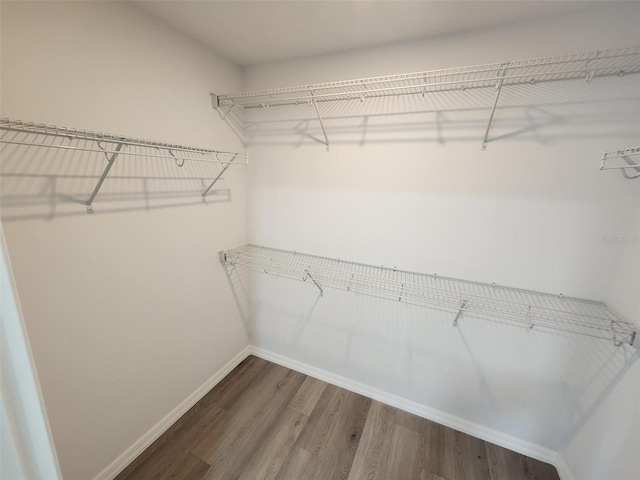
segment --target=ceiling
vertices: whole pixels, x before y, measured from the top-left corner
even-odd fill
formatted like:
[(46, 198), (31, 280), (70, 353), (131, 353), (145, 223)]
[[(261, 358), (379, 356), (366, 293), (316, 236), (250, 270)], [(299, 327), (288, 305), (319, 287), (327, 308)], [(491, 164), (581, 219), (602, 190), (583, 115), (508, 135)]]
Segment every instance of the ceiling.
[(426, 1), (389, 0), (385, 1), (355, 0), (329, 1), (325, 0), (297, 1), (267, 0), (228, 1), (214, 0), (202, 1), (183, 0), (179, 1), (136, 1), (139, 7), (189, 36), (201, 42), (238, 65), (247, 66), (348, 50), (502, 25), (510, 23), (581, 11), (606, 5), (608, 1), (525, 1), (521, 0), (497, 1), (468, 0)]

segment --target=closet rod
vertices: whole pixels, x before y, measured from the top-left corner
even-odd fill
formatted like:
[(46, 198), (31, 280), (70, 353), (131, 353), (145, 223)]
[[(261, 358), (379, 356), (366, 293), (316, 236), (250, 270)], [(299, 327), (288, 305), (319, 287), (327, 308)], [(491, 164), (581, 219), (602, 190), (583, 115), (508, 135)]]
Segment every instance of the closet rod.
[(307, 103), (371, 98), (394, 95), (424, 94), (433, 92), (479, 88), (495, 88), (498, 83), (503, 86), (584, 78), (588, 82), (595, 77), (621, 75), (640, 72), (640, 46), (619, 49), (560, 56), (546, 57), (436, 70), (297, 86), (219, 95), (215, 96), (214, 106), (228, 108), (239, 106), (247, 108), (256, 108), (280, 105), (295, 105)]
[(327, 296), (324, 286), (422, 306), (438, 308), (451, 311), (454, 326), (459, 326), (465, 315), (509, 324), (524, 325), (531, 329), (539, 329), (566, 332), (612, 341), (617, 345), (628, 344), (640, 349), (640, 337), (635, 326), (621, 318), (604, 303), (526, 290), (431, 275), (357, 263), (253, 245), (247, 245), (239, 248), (220, 252), (220, 259), (223, 265), (233, 268), (242, 267), (284, 278), (306, 281), (315, 285), (323, 296)]

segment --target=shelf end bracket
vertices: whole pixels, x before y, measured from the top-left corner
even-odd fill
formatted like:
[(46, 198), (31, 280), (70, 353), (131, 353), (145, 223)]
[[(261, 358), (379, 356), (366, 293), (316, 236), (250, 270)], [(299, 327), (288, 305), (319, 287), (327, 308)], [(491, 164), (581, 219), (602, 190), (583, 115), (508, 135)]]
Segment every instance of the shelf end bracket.
[(212, 106), (218, 113), (221, 119), (224, 121), (231, 111), (234, 106), (233, 102), (227, 105), (226, 112), (223, 104), (221, 104), (220, 100), (220, 96), (210, 92)]
[(323, 121), (318, 108), (317, 103), (315, 99), (313, 91), (310, 91), (311, 97), (311, 101), (313, 104), (315, 108), (316, 113), (324, 136), (325, 142), (323, 142), (326, 146), (327, 151), (329, 151), (330, 145), (325, 128)]
[(90, 197), (86, 203), (86, 210), (89, 215), (94, 213), (93, 205), (92, 204), (101, 187), (109, 172), (113, 165), (116, 158), (119, 154), (125, 143), (118, 143), (114, 151), (110, 157), (107, 157), (108, 162), (99, 180)]
[(234, 154), (232, 158), (230, 159), (228, 163), (225, 164), (220, 172), (201, 195), (203, 200), (204, 201), (209, 192), (216, 182), (221, 178), (224, 173), (234, 161), (237, 158), (238, 154)]
[(310, 270), (305, 270), (306, 274), (312, 281), (319, 290), (320, 292), (320, 296), (324, 296), (324, 294), (323, 290), (321, 286), (311, 274), (309, 271)]
[(632, 169), (638, 172), (632, 175), (628, 174), (623, 168), (622, 172), (623, 176), (628, 179), (633, 179), (640, 178), (640, 165), (636, 163), (628, 156), (622, 156), (622, 159), (629, 165), (630, 169)]
[(488, 141), (488, 138), (492, 123), (498, 103), (503, 83), (504, 77), (506, 73), (508, 65), (504, 64), (501, 69), (498, 73), (496, 87), (496, 93), (492, 109), (489, 118), (487, 127), (484, 136), (482, 144), (482, 150), (486, 150)]
[(467, 300), (464, 300), (462, 301), (457, 314), (453, 322), (453, 326), (456, 327), (458, 326), (458, 321), (465, 309), (468, 302)]

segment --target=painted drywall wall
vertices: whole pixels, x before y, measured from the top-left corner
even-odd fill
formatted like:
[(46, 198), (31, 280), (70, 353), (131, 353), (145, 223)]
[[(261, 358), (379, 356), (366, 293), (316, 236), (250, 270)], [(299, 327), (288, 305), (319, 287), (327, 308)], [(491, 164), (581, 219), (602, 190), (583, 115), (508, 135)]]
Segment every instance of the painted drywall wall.
[[(602, 152), (637, 144), (640, 97), (638, 75), (558, 84), (541, 84), (503, 90), (486, 152), (479, 150), (495, 92), (471, 91), (326, 104), (319, 105), (331, 147), (325, 152), (323, 133), (311, 105), (244, 112), (252, 166), (248, 176), (250, 242), (258, 244), (343, 259), (611, 302), (610, 288), (621, 274), (622, 250), (609, 247), (603, 237), (626, 235), (635, 220), (639, 186), (616, 173), (597, 171)], [(627, 408), (632, 387), (619, 386), (634, 375), (628, 349), (602, 341), (480, 322), (468, 317), (454, 330), (452, 315), (327, 289), (323, 298), (311, 285), (255, 274), (251, 283), (253, 296), (252, 341), (257, 346), (411, 400), (554, 451), (563, 451), (594, 414), (622, 397), (621, 409)], [(247, 68), (246, 89), (261, 89), (639, 45), (638, 5), (624, 4), (586, 13), (398, 45)], [(631, 423), (616, 422), (609, 434), (620, 439), (628, 438), (638, 413), (631, 409)], [(628, 472), (633, 464), (632, 446), (615, 459), (620, 472)], [(566, 457), (571, 471), (584, 459), (578, 449)], [(628, 319), (639, 323), (635, 307), (624, 309)], [(632, 287), (622, 296), (637, 295)]]
[[(576, 479), (595, 480), (603, 478), (632, 479), (638, 476), (637, 456), (640, 451), (640, 404), (638, 400), (640, 393), (640, 362), (636, 361), (638, 351), (628, 350), (628, 364), (633, 365), (585, 424), (581, 426), (571, 439), (562, 453), (565, 463), (570, 466)], [(629, 318), (640, 318), (640, 192), (637, 199), (635, 220), (624, 230), (611, 234), (604, 239), (606, 247), (620, 252), (619, 268), (610, 290), (608, 303)], [(629, 204), (629, 209), (633, 210), (634, 206)]]
[[(117, 162), (94, 203), (96, 213), (88, 216), (77, 197), (87, 198), (104, 164), (104, 159), (97, 165), (37, 150), (19, 154), (4, 145), (2, 155), (2, 221), (64, 479), (85, 480), (94, 477), (249, 344), (217, 255), (220, 248), (246, 242), (245, 167), (229, 168), (208, 202), (201, 203), (198, 191), (203, 180), (189, 183), (180, 175), (200, 175), (202, 167), (149, 160)], [(124, 2), (2, 2), (2, 116), (236, 152), (243, 148), (211, 107), (209, 92), (240, 89), (241, 74), (235, 66)]]
[(55, 480), (61, 480), (61, 474), (54, 447), (45, 407), (42, 401), (41, 392), (28, 339), (26, 333), (11, 267), (7, 255), (3, 231), (0, 226), (0, 376), (1, 382), (0, 397), (0, 478), (8, 480), (17, 480), (43, 478)]

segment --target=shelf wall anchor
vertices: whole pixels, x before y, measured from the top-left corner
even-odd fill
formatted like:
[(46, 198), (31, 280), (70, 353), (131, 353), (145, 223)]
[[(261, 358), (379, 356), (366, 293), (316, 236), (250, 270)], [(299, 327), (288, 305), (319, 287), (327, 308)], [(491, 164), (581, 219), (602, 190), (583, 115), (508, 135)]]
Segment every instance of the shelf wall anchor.
[(211, 189), (214, 185), (221, 177), (224, 173), (234, 161), (237, 157), (239, 155), (235, 154), (234, 154), (228, 163), (225, 164), (220, 172), (206, 189), (202, 194), (202, 199), (204, 200)]
[(482, 150), (486, 150), (487, 146), (488, 138), (490, 130), (495, 113), (499, 99), (503, 83), (504, 78), (506, 74), (507, 69), (505, 64), (502, 69), (498, 73), (498, 79), (496, 85), (496, 93), (493, 105), (484, 137), (482, 145)]
[(459, 310), (453, 322), (453, 326), (456, 327), (458, 326), (458, 321), (465, 309), (468, 301), (467, 300), (463, 300), (460, 305)]
[(124, 145), (124, 143), (118, 143), (111, 157), (108, 157), (108, 163), (90, 197), (86, 203), (86, 210), (88, 214), (93, 214), (94, 210), (92, 204), (104, 181), (109, 173), (110, 170), (113, 165), (116, 158)]
[(310, 91), (311, 97), (311, 101), (314, 105), (317, 116), (325, 139), (324, 143), (326, 146), (327, 151), (329, 151), (330, 145), (326, 132), (321, 115), (320, 114), (314, 95), (313, 91)]

